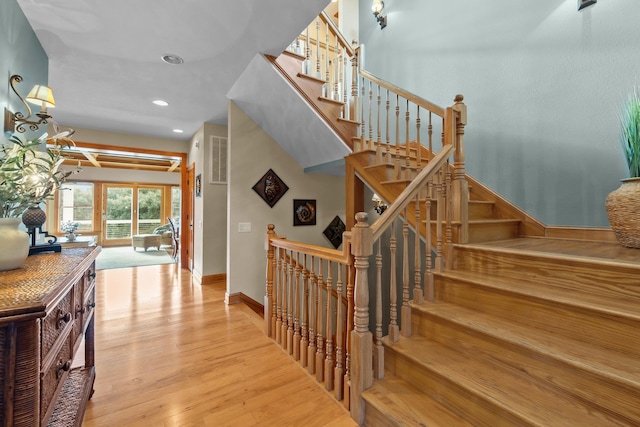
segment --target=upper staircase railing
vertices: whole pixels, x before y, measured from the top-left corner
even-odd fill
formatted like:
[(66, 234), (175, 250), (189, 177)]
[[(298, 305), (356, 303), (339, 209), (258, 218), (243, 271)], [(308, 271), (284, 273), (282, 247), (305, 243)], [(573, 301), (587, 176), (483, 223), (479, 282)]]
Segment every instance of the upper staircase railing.
[[(358, 61), (362, 56), (362, 47), (352, 48), (323, 13), (310, 28), (292, 44), (292, 48), (306, 55), (302, 72), (313, 72), (324, 84), (323, 95), (345, 104), (341, 114), (345, 120), (358, 120), (360, 129), (354, 143), (354, 153), (347, 158), (347, 182), (355, 183), (347, 193), (347, 231), (343, 235), (342, 251), (292, 241), (277, 236), (275, 226), (269, 224), (265, 242), (267, 256), (265, 310), (265, 331), (284, 349), (350, 408), (352, 417), (360, 424), (364, 419), (363, 392), (384, 375), (383, 340), (397, 341), (400, 335), (411, 336), (410, 303), (433, 298), (433, 273), (448, 268), (452, 260), (453, 242), (466, 242), (468, 189), (465, 178), (463, 135), (467, 111), (461, 95), (456, 96), (454, 105), (443, 108), (364, 71)], [(364, 208), (364, 191), (355, 184), (359, 179), (367, 179), (366, 183), (391, 206), (370, 226)], [(347, 93), (345, 82), (351, 82), (351, 92)], [(315, 26), (315, 39), (309, 35)], [(421, 125), (427, 119), (426, 131)], [(320, 22), (325, 23), (322, 35)], [(434, 133), (440, 136), (438, 145)], [(352, 67), (345, 66), (350, 59)]]

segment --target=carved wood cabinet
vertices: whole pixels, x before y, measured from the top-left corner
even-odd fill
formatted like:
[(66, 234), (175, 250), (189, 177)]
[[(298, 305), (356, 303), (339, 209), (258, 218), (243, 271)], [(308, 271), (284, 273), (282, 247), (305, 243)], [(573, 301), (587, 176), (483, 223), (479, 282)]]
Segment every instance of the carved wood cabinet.
[[(52, 426), (81, 426), (86, 403), (92, 394), (95, 376), (94, 357), (95, 259), (100, 251), (100, 247), (62, 249), (62, 253), (44, 253), (30, 256), (22, 267), (15, 270), (0, 272), (0, 341), (2, 353), (0, 357), (0, 426), (27, 427)], [(80, 349), (84, 349), (84, 353), (77, 357)], [(76, 367), (83, 358), (85, 362)]]

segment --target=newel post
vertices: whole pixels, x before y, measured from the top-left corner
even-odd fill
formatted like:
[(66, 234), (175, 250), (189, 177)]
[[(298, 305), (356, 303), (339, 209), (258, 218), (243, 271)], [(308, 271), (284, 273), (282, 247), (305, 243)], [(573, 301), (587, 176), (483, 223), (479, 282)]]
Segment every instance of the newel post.
[(275, 315), (275, 301), (273, 293), (273, 289), (276, 265), (275, 252), (275, 247), (271, 243), (271, 239), (277, 237), (275, 231), (274, 232), (275, 226), (272, 224), (268, 224), (268, 230), (265, 236), (265, 249), (267, 254), (266, 277), (266, 291), (264, 299), (264, 311), (265, 331), (266, 335), (270, 337), (274, 336), (276, 318)]
[(463, 95), (458, 94), (454, 99), (454, 105), (448, 109), (451, 113), (449, 117), (451, 120), (449, 129), (451, 133), (452, 142), (454, 145), (454, 155), (452, 185), (451, 189), (452, 193), (452, 220), (461, 224), (458, 234), (457, 243), (468, 243), (469, 236), (468, 229), (468, 205), (469, 195), (468, 184), (466, 180), (465, 173), (464, 130), (467, 123), (467, 108), (463, 101)]
[(356, 225), (351, 229), (352, 243), (351, 250), (354, 257), (355, 275), (354, 306), (354, 328), (351, 334), (351, 396), (350, 401), (351, 405), (350, 412), (353, 419), (361, 425), (364, 420), (364, 402), (361, 396), (362, 392), (373, 385), (372, 334), (369, 330), (369, 297), (368, 276), (369, 258), (373, 253), (373, 236), (372, 231), (368, 223), (368, 214), (359, 211), (356, 215)]

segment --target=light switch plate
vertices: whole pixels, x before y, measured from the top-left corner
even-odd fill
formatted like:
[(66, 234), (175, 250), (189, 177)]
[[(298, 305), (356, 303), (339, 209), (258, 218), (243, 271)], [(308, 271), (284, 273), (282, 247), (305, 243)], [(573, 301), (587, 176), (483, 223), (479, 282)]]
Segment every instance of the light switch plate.
[(238, 232), (251, 232), (251, 223), (239, 223), (238, 226)]

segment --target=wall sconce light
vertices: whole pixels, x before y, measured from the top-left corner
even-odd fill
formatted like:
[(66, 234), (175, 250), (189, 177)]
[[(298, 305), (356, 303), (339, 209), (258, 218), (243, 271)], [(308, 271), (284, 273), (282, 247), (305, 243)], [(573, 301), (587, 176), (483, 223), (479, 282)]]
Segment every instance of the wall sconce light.
[(387, 16), (382, 14), (382, 13), (384, 9), (384, 2), (381, 0), (373, 0), (372, 6), (371, 7), (373, 14), (380, 25), (381, 29), (385, 28), (387, 24)]
[[(26, 125), (32, 131), (38, 130), (39, 126), (46, 123), (52, 117), (47, 112), (47, 108), (51, 108), (55, 107), (55, 102), (53, 96), (52, 91), (49, 87), (41, 85), (35, 85), (28, 94), (26, 98), (22, 97), (15, 88), (15, 83), (20, 83), (24, 79), (19, 75), (12, 75), (10, 78), (10, 84), (13, 91), (20, 99), (27, 109), (27, 116), (20, 112), (12, 112), (5, 107), (5, 115), (4, 132), (12, 132), (16, 131), (22, 133), (26, 131)], [(30, 120), (32, 113), (31, 109), (26, 101), (37, 105), (41, 105), (41, 111), (35, 114), (39, 120)]]
[(388, 205), (375, 193), (374, 193), (372, 198), (373, 206), (374, 210), (380, 215), (382, 215), (388, 207)]
[(593, 5), (598, 1), (596, 0), (578, 0), (578, 11), (579, 11), (589, 6)]

